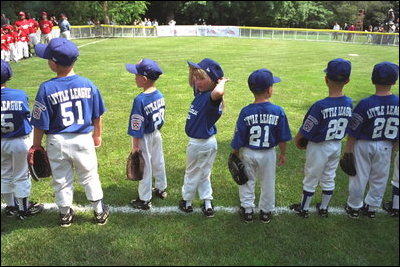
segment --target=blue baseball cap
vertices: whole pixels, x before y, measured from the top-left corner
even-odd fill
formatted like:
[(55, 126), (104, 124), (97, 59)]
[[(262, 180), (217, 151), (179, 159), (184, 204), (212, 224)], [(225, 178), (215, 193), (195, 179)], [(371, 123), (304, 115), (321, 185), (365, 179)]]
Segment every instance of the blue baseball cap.
[(324, 71), (329, 79), (334, 81), (341, 82), (347, 81), (349, 79), (351, 72), (351, 62), (347, 60), (345, 60), (341, 58), (337, 58), (332, 60), (328, 62), (327, 68)]
[(395, 84), (398, 78), (399, 74), (399, 66), (391, 62), (386, 61), (375, 65), (373, 70), (371, 79), (372, 79), (373, 84), (386, 85), (391, 85)]
[(255, 71), (251, 73), (251, 74), (248, 78), (248, 85), (251, 91), (256, 91), (254, 92), (260, 91), (264, 91), (275, 83), (277, 83), (281, 81), (282, 80), (278, 77), (274, 77), (271, 71), (267, 69), (263, 68)]
[(198, 64), (188, 61), (187, 63), (191, 66), (196, 68), (203, 69), (214, 82), (218, 81), (220, 78), (224, 77), (224, 73), (220, 65), (215, 61), (209, 58), (206, 58), (201, 61), (202, 62), (196, 63)]
[(143, 59), (137, 64), (126, 64), (126, 70), (131, 73), (144, 76), (154, 81), (158, 79), (161, 74), (163, 74), (163, 72), (156, 62), (150, 59)]
[(1, 60), (1, 84), (3, 84), (7, 82), (12, 77), (13, 73), (11, 67), (8, 63), (3, 60)]
[(77, 59), (79, 55), (79, 51), (76, 45), (72, 42), (64, 38), (54, 38), (47, 44), (39, 44), (35, 45), (35, 52), (38, 57), (54, 61), (56, 63), (63, 66), (71, 66)]

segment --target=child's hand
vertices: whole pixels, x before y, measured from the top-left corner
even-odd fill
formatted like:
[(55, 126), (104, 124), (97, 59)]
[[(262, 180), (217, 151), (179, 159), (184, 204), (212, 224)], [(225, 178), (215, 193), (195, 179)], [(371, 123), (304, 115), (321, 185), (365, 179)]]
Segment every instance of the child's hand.
[(278, 159), (278, 166), (283, 166), (286, 162), (286, 158), (285, 154), (279, 154)]
[(229, 81), (229, 79), (227, 78), (223, 77), (219, 79), (218, 82), (218, 83), (222, 83), (220, 82), (225, 83)]
[(93, 136), (93, 140), (94, 142), (95, 148), (97, 148), (101, 146), (102, 140), (101, 136)]

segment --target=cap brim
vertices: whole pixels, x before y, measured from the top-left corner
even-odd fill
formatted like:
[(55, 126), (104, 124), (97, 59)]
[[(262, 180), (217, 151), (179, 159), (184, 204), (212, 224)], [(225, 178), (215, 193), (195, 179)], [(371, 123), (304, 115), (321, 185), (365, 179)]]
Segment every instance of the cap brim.
[(38, 44), (34, 47), (36, 55), (41, 58), (45, 59), (49, 59), (50, 58), (46, 57), (45, 53), (47, 46), (46, 44)]
[(134, 74), (138, 74), (137, 68), (135, 64), (125, 64), (126, 68), (127, 71)]
[(187, 62), (189, 65), (190, 66), (200, 69), (202, 69), (199, 65), (193, 62), (187, 61)]
[(281, 80), (279, 77), (273, 77), (273, 79), (274, 83), (278, 83), (282, 81)]

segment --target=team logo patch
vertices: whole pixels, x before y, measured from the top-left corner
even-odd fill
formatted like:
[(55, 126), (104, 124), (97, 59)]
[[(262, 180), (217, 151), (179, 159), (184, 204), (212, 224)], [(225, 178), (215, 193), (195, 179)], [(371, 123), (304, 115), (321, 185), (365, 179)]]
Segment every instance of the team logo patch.
[(131, 129), (135, 131), (139, 131), (141, 127), (144, 120), (144, 117), (140, 115), (136, 114), (133, 114), (131, 117)]
[(40, 120), (41, 114), (44, 111), (46, 111), (46, 107), (41, 103), (37, 101), (35, 101), (35, 102), (32, 113), (32, 117), (38, 120)]
[(362, 116), (357, 113), (353, 113), (353, 115), (350, 121), (349, 125), (350, 129), (352, 129), (354, 131), (356, 130), (363, 121), (363, 120)]
[(304, 123), (303, 128), (304, 131), (309, 132), (310, 132), (315, 125), (318, 125), (318, 120), (314, 117), (311, 115), (309, 115)]

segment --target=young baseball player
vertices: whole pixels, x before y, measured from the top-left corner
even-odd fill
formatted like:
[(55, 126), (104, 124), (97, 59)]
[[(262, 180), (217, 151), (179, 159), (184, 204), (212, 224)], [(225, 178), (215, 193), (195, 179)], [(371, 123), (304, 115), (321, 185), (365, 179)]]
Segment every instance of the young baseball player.
[[(332, 197), (335, 186), (335, 182), (336, 170), (339, 163), (341, 150), (341, 141), (345, 135), (347, 126), (352, 114), (352, 100), (343, 94), (343, 87), (350, 81), (351, 67), (351, 63), (343, 59), (339, 58), (330, 61), (325, 70), (326, 74), (325, 81), (329, 91), (329, 96), (314, 103), (309, 109), (295, 138), (296, 146), (301, 149), (306, 149), (306, 161), (304, 169), (303, 190), (303, 196), (300, 204), (294, 204), (290, 206), (299, 216), (306, 218), (309, 216), (309, 207), (317, 186), (320, 185), (322, 189), (322, 202), (317, 204), (318, 215), (324, 217), (328, 217), (328, 207)], [(300, 141), (304, 137), (308, 142), (306, 148), (301, 146)]]
[[(383, 205), (383, 209), (387, 211), (392, 217), (399, 217), (399, 151), (398, 151), (397, 151), (394, 162), (394, 167), (392, 179), (391, 183), (392, 185), (392, 200), (384, 203)], [(398, 143), (396, 144), (398, 147)]]
[(22, 28), (18, 28), (18, 40), (19, 52), (22, 60), (23, 59), (29, 58), (29, 45), (28, 47), (29, 38), (25, 31), (22, 30)]
[(287, 118), (283, 109), (279, 106), (272, 104), (270, 101), (273, 91), (273, 85), (281, 81), (280, 78), (273, 76), (272, 72), (265, 68), (254, 71), (248, 78), (248, 86), (254, 96), (254, 102), (241, 110), (236, 125), (235, 133), (231, 145), (234, 154), (239, 157), (239, 152), (241, 152), (241, 158), (249, 179), (247, 183), (239, 186), (239, 193), (241, 205), (239, 212), (241, 218), (247, 223), (253, 221), (256, 177), (260, 178), (261, 193), (259, 202), (260, 214), (260, 218), (263, 223), (269, 223), (272, 218), (272, 213), (275, 207), (275, 186), (276, 164), (276, 155), (275, 146), (279, 146), (280, 152), (278, 159), (278, 165), (285, 165), (286, 142), (292, 139)]
[(13, 216), (18, 214), (19, 219), (23, 220), (27, 217), (39, 213), (43, 210), (43, 205), (28, 201), (31, 191), (31, 181), (29, 175), (27, 160), (28, 151), (32, 143), (30, 134), (32, 130), (29, 120), (30, 116), (30, 112), (28, 104), (28, 95), (23, 91), (7, 87), (6, 82), (11, 79), (13, 73), (9, 64), (1, 59), (1, 193), (6, 205), (5, 212), (6, 216)]
[(47, 17), (47, 12), (43, 12), (41, 13), (42, 17), (42, 20), (39, 21), (39, 25), (41, 32), (41, 43), (46, 44), (52, 39), (52, 32), (53, 24)]
[(135, 74), (136, 85), (144, 90), (134, 100), (132, 109), (129, 120), (128, 133), (132, 138), (132, 153), (141, 150), (145, 162), (144, 167), (143, 179), (140, 180), (138, 189), (139, 197), (135, 200), (131, 201), (132, 206), (138, 209), (147, 210), (151, 207), (152, 189), (152, 177), (154, 174), (155, 180), (155, 187), (153, 191), (155, 195), (163, 199), (167, 196), (166, 187), (167, 189), (167, 182), (163, 152), (162, 141), (160, 130), (164, 124), (165, 104), (164, 95), (155, 87), (155, 82), (163, 72), (154, 60), (148, 59), (143, 59), (137, 64), (126, 64), (126, 68), (128, 72)]
[(1, 31), (1, 60), (5, 60), (3, 61), (8, 62), (10, 61), (10, 49), (8, 41), (8, 35), (10, 34), (6, 34), (7, 31), (4, 26), (3, 28), (2, 26)]
[(73, 194), (74, 170), (76, 171), (79, 183), (85, 188), (86, 198), (91, 202), (94, 209), (95, 222), (100, 225), (105, 224), (109, 216), (109, 210), (103, 201), (103, 193), (99, 176), (97, 159), (95, 148), (101, 146), (102, 114), (106, 111), (99, 89), (88, 79), (74, 74), (74, 63), (79, 55), (78, 49), (74, 43), (63, 38), (53, 38), (48, 45), (40, 44), (35, 46), (36, 55), (41, 58), (47, 59), (50, 68), (58, 76), (41, 84), (36, 96), (34, 108), (32, 114), (32, 123), (34, 127), (34, 135), (33, 146), (41, 146), (43, 135), (47, 134), (47, 151), (53, 178), (53, 186), (56, 202), (60, 210), (60, 227), (67, 227), (71, 225), (75, 213), (72, 208)]
[(211, 59), (205, 58), (199, 63), (188, 62), (189, 66), (189, 83), (194, 91), (195, 97), (191, 104), (187, 118), (185, 127), (186, 133), (190, 138), (186, 153), (186, 168), (182, 190), (182, 199), (179, 203), (179, 209), (187, 213), (193, 211), (192, 202), (197, 189), (200, 199), (204, 201), (201, 207), (204, 215), (207, 217), (214, 217), (214, 210), (212, 202), (211, 172), (217, 151), (217, 142), (214, 135), (217, 133), (216, 123), (222, 114), (223, 97), (225, 84), (228, 80), (224, 76), (223, 71), (218, 63)]
[[(345, 209), (349, 217), (354, 219), (358, 218), (361, 209), (363, 215), (374, 218), (376, 209), (381, 206), (382, 199), (385, 191), (390, 169), (390, 162), (393, 145), (399, 140), (399, 96), (395, 95), (391, 93), (391, 88), (396, 82), (398, 78), (399, 68), (396, 64), (389, 62), (383, 62), (375, 65), (372, 74), (372, 82), (375, 86), (375, 94), (367, 98), (361, 100), (355, 108), (349, 125), (348, 132), (349, 136), (346, 145), (346, 153), (354, 153), (356, 175), (349, 178), (349, 195)], [(364, 193), (368, 182), (369, 188), (364, 200)]]

